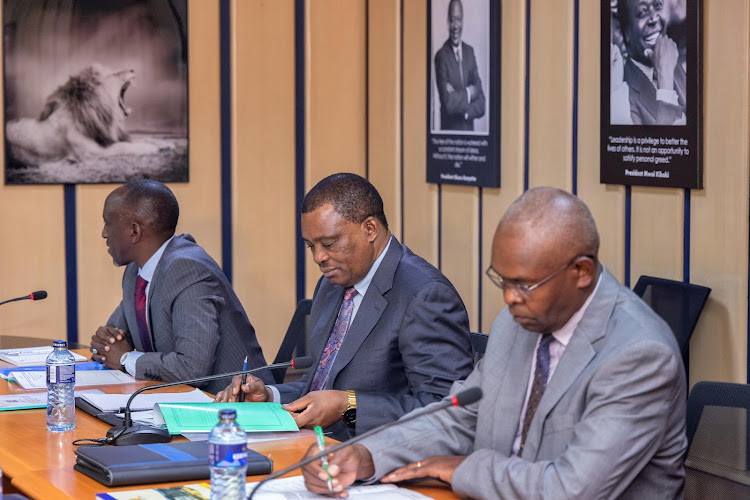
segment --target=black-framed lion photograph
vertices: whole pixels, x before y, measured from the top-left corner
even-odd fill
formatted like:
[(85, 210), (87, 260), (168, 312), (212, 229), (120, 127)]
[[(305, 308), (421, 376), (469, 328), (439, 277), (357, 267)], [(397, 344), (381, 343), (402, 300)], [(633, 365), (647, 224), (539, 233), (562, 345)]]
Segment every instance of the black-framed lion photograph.
[(600, 179), (602, 183), (698, 189), (703, 188), (702, 143), (702, 0), (602, 0), (601, 23), (601, 164)]
[(189, 181), (188, 106), (188, 63), (187, 0), (78, 0), (74, 2), (50, 2), (42, 0), (3, 0), (3, 30), (5, 181), (8, 185), (25, 184), (121, 183), (134, 178), (149, 178), (165, 182), (185, 182)]
[(500, 187), (500, 13), (500, 0), (430, 0), (428, 4), (427, 125), (427, 182), (490, 187)]

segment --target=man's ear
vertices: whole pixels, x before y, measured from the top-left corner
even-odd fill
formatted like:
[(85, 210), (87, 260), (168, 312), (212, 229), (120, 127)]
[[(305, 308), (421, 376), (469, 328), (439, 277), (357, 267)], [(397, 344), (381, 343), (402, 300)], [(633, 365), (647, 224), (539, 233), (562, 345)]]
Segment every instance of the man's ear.
[(373, 216), (368, 216), (362, 224), (362, 227), (368, 241), (371, 242), (375, 241), (380, 232), (381, 227), (377, 219)]
[(579, 258), (574, 264), (578, 276), (577, 283), (577, 287), (580, 289), (587, 288), (593, 281), (597, 265), (596, 260), (589, 258)]
[(138, 243), (142, 239), (143, 235), (143, 228), (140, 224), (136, 222), (132, 222), (131, 225), (131, 236), (130, 234), (131, 243), (134, 244)]

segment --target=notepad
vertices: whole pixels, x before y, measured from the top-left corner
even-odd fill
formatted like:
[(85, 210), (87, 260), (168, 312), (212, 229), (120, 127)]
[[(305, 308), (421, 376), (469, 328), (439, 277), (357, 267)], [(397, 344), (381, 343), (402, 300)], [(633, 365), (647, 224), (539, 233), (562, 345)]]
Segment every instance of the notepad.
[(157, 425), (166, 425), (170, 434), (180, 434), (184, 432), (209, 432), (217, 424), (219, 411), (223, 409), (234, 409), (237, 413), (237, 423), (247, 432), (296, 431), (300, 430), (289, 412), (283, 409), (280, 403), (261, 403), (159, 403), (154, 406), (154, 420)]
[[(9, 349), (0, 350), (0, 360), (5, 361), (16, 366), (22, 366), (45, 365), (47, 356), (53, 351), (53, 346), (41, 346), (36, 347)], [(87, 358), (77, 353), (71, 352), (76, 361), (86, 361)]]

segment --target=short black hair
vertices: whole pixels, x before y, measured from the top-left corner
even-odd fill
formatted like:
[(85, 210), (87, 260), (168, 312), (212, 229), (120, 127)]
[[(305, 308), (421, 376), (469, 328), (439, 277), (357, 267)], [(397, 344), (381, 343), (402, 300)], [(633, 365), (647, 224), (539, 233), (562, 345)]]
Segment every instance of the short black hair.
[(144, 225), (150, 225), (157, 234), (162, 234), (171, 237), (175, 232), (179, 217), (179, 206), (176, 198), (172, 191), (163, 183), (149, 179), (138, 179), (129, 181), (123, 185), (122, 206), (135, 220)]
[(365, 221), (368, 217), (372, 216), (379, 220), (387, 231), (388, 227), (381, 196), (375, 188), (367, 179), (352, 173), (337, 173), (324, 178), (313, 187), (306, 195), (302, 203), (301, 210), (302, 214), (311, 212), (326, 204), (332, 205), (335, 211), (346, 220), (359, 224)]
[(627, 31), (631, 24), (630, 15), (628, 9), (628, 0), (618, 0), (617, 5), (617, 17), (622, 35), (626, 45), (627, 45), (628, 41), (627, 36)]

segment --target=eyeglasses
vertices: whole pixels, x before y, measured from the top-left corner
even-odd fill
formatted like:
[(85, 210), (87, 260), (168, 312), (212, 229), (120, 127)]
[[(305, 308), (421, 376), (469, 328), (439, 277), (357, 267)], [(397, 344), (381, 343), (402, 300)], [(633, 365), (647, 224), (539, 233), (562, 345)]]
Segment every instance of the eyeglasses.
[(595, 261), (595, 258), (590, 255), (577, 255), (563, 266), (555, 271), (551, 274), (540, 281), (532, 285), (528, 285), (506, 281), (491, 265), (486, 271), (486, 274), (492, 282), (492, 283), (505, 292), (509, 290), (513, 291), (526, 300), (531, 296), (531, 292), (543, 285), (570, 266), (577, 260), (581, 258), (588, 258)]

